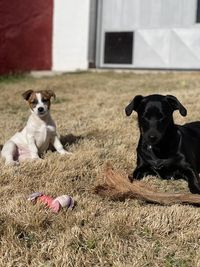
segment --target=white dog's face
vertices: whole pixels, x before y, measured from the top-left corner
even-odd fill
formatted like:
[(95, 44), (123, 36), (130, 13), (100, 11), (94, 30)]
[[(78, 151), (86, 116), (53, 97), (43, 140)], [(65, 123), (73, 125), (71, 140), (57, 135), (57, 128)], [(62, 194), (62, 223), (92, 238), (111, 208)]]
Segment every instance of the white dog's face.
[(41, 117), (45, 116), (49, 111), (50, 107), (50, 101), (51, 97), (54, 97), (55, 99), (55, 94), (54, 92), (50, 90), (46, 90), (38, 91), (29, 90), (22, 94), (22, 95), (25, 100), (28, 101), (31, 111), (38, 116)]
[(46, 115), (47, 111), (48, 113), (49, 107), (49, 100), (46, 98), (40, 93), (35, 93), (35, 97), (31, 99), (31, 102), (29, 102), (32, 112), (33, 112), (37, 115), (41, 117), (42, 116)]

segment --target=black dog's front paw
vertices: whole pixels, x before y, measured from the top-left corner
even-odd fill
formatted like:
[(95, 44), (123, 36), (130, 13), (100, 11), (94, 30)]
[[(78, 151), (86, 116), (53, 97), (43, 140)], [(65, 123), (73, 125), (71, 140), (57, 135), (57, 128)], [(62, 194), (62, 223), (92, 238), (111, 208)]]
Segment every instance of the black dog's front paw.
[(144, 168), (140, 167), (142, 168), (136, 168), (133, 173), (133, 174), (128, 176), (128, 177), (129, 178), (130, 182), (133, 182), (133, 180), (140, 180), (146, 176), (149, 175), (155, 175), (156, 173), (152, 170), (150, 168), (142, 167)]
[(134, 179), (133, 176), (134, 175), (128, 175), (128, 178), (131, 183), (132, 183)]
[(131, 183), (135, 180), (139, 180), (143, 178), (142, 174), (138, 171), (136, 169), (131, 176), (131, 174), (129, 175), (128, 176), (129, 180)]
[(149, 162), (151, 165), (155, 170), (159, 170), (163, 168), (165, 165), (165, 164), (163, 160), (158, 160), (160, 159), (156, 160), (149, 160)]
[(155, 164), (155, 169), (158, 170), (162, 169), (165, 165), (164, 164), (163, 160), (157, 160)]
[(200, 194), (200, 187), (199, 183), (196, 183), (196, 184), (190, 181), (188, 181), (188, 185), (189, 189), (192, 194)]
[(140, 169), (135, 169), (132, 176), (131, 175), (131, 180), (129, 176), (129, 180), (132, 182), (135, 178), (135, 180), (141, 180), (144, 176), (144, 172)]

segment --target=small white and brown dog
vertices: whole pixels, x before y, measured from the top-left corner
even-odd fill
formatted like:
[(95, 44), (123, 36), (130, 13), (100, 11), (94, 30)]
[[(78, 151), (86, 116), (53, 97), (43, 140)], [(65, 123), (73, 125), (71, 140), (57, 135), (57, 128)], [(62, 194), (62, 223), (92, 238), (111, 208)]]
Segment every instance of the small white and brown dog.
[(7, 141), (4, 145), (1, 152), (2, 157), (6, 159), (5, 160), (6, 164), (10, 164), (15, 165), (24, 160), (31, 159), (40, 159), (40, 157), (49, 147), (52, 144), (55, 149), (61, 154), (72, 154), (64, 149), (59, 139), (56, 131), (56, 127), (55, 123), (51, 117), (49, 110), (50, 110), (50, 103), (51, 97), (55, 97), (55, 93), (50, 90), (44, 90), (38, 91), (28, 90), (22, 94), (23, 98), (28, 102), (31, 110), (31, 115), (30, 115), (26, 125), (22, 131), (18, 132)]

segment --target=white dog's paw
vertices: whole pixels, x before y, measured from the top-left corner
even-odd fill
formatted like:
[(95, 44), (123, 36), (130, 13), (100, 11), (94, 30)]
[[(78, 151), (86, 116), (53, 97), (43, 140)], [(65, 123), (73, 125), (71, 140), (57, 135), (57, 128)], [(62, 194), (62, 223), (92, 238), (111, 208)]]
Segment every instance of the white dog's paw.
[(69, 155), (69, 156), (73, 154), (72, 152), (69, 152), (63, 149), (64, 150), (62, 150), (58, 152), (62, 155)]
[(41, 158), (37, 155), (32, 155), (31, 158), (31, 160), (41, 160)]
[(5, 164), (7, 166), (19, 166), (19, 162), (18, 161), (10, 160), (8, 161), (6, 161)]

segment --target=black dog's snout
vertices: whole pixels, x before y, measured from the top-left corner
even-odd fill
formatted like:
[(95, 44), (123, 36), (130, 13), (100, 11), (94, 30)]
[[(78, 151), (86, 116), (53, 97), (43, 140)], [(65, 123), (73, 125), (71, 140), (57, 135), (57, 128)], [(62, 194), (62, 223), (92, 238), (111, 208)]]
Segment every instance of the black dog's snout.
[(44, 112), (44, 108), (43, 107), (39, 107), (38, 110), (40, 113)]
[(152, 143), (156, 141), (157, 140), (157, 136), (153, 135), (149, 135), (148, 137), (149, 141), (153, 142)]
[(145, 138), (148, 144), (149, 143), (150, 145), (154, 145), (159, 142), (160, 138), (160, 135), (158, 133), (150, 132), (148, 133), (147, 133)]

